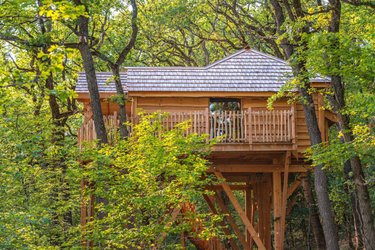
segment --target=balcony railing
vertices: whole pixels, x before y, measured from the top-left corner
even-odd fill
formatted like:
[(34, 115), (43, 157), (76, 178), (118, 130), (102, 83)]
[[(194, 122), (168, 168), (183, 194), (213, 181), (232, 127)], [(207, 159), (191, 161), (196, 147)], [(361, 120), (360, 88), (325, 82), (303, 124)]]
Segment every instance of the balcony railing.
[[(172, 129), (178, 124), (189, 119), (192, 125), (186, 132), (187, 134), (194, 133), (201, 135), (208, 134), (210, 139), (217, 138), (220, 143), (247, 143), (251, 144), (262, 143), (293, 143), (295, 136), (295, 126), (294, 109), (262, 110), (250, 110), (213, 112), (209, 112), (208, 109), (204, 111), (186, 112), (171, 112), (166, 118), (162, 120), (163, 125), (168, 129)], [(95, 129), (93, 120), (89, 120), (78, 130), (79, 138), (79, 144), (81, 145), (83, 141), (91, 141), (96, 139)], [(119, 126), (117, 114), (105, 117), (105, 122), (110, 143), (114, 141), (116, 132)], [(139, 119), (137, 117), (129, 119), (134, 122)]]

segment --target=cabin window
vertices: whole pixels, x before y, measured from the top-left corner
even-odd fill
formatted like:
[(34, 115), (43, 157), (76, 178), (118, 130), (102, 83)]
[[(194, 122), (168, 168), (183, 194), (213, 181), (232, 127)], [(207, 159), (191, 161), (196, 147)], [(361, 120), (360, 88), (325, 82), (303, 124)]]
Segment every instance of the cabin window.
[(210, 105), (209, 107), (211, 112), (215, 112), (232, 111), (239, 111), (241, 110), (240, 99), (234, 98), (211, 98), (210, 101)]

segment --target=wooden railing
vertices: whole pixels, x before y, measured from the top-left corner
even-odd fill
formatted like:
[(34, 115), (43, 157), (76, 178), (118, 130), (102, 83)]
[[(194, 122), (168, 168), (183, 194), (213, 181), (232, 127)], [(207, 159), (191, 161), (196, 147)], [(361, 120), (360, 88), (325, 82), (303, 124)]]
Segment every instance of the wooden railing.
[[(205, 111), (185, 112), (173, 112), (161, 121), (166, 129), (172, 129), (178, 124), (188, 119), (191, 123), (191, 127), (185, 132), (188, 134), (195, 133), (200, 135), (205, 134), (209, 135), (210, 140), (216, 138), (222, 143), (247, 143), (251, 144), (260, 143), (292, 143), (295, 139), (295, 126), (294, 109), (274, 110), (250, 110), (215, 112), (209, 112), (207, 108)], [(92, 120), (88, 120), (78, 131), (79, 137), (79, 144), (81, 145), (83, 141), (91, 141), (96, 139), (94, 124)], [(115, 134), (118, 128), (119, 124), (116, 113), (115, 115), (104, 117), (110, 143), (114, 142), (115, 138)], [(129, 119), (135, 123), (138, 117)]]

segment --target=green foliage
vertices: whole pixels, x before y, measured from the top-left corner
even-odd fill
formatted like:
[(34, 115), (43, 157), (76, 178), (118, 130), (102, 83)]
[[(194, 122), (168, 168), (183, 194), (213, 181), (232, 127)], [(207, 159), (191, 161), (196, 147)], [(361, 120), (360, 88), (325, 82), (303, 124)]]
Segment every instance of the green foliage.
[(109, 203), (105, 205), (101, 204), (97, 207), (100, 212), (107, 215), (104, 219), (96, 220), (88, 226), (92, 239), (110, 247), (121, 248), (132, 248), (137, 247), (148, 248), (157, 243), (157, 239), (163, 234), (178, 233), (189, 229), (196, 220), (202, 221), (205, 229), (200, 237), (208, 238), (217, 232), (211, 231), (215, 218), (203, 213), (193, 215), (188, 221), (180, 216), (177, 222), (171, 222), (171, 211), (177, 207), (181, 207), (185, 202), (193, 202), (200, 198), (206, 185), (210, 183), (210, 178), (205, 178), (208, 164), (205, 158), (209, 152), (205, 137), (194, 135), (185, 136), (184, 133), (188, 127), (188, 123), (179, 124), (176, 129), (169, 131), (162, 127), (163, 115), (156, 113), (151, 115), (142, 117), (140, 122), (133, 127), (132, 137), (125, 141), (120, 141), (114, 146), (105, 146), (98, 151), (94, 147), (81, 153), (84, 161), (91, 160), (84, 168), (84, 174), (89, 182), (94, 184), (94, 190), (86, 195), (93, 194), (98, 197), (104, 197)]
[[(33, 112), (34, 106), (27, 96), (15, 91), (5, 91), (1, 93), (0, 104), (0, 161), (0, 197), (2, 201), (0, 205), (0, 249), (32, 249), (42, 247), (63, 246), (65, 241), (71, 237), (73, 226), (79, 222), (79, 203), (80, 187), (79, 182), (80, 176), (78, 163), (75, 158), (77, 151), (74, 138), (68, 137), (59, 146), (51, 142), (53, 126), (44, 120), (49, 116), (47, 111), (44, 107), (40, 116), (34, 116)], [(63, 217), (68, 215), (72, 217), (73, 224), (69, 224)]]

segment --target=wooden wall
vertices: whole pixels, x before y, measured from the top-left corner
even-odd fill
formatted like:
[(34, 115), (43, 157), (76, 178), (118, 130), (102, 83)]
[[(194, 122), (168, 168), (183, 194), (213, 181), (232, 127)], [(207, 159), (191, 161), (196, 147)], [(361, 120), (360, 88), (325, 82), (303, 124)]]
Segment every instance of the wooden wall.
[[(258, 109), (266, 109), (267, 107), (267, 98), (263, 97), (264, 98), (258, 97), (246, 97), (242, 98), (242, 104), (241, 102), (242, 108), (243, 109), (253, 108)], [(290, 107), (290, 105), (288, 105), (286, 100), (280, 100), (276, 102), (272, 105), (276, 108), (287, 109), (291, 108)]]
[(167, 112), (183, 112), (198, 111), (202, 111), (209, 107), (209, 98), (199, 97), (200, 98), (188, 97), (135, 97), (136, 109), (142, 110), (146, 112), (164, 111)]
[[(112, 102), (108, 99), (101, 99), (101, 106), (103, 114), (104, 115), (111, 115), (115, 112), (119, 113), (119, 108), (117, 104)], [(84, 113), (85, 121), (92, 118), (92, 113), (90, 104), (89, 100), (85, 100), (83, 101), (84, 109)], [(131, 103), (129, 100), (126, 104), (126, 110), (128, 115), (130, 116), (131, 114)]]

